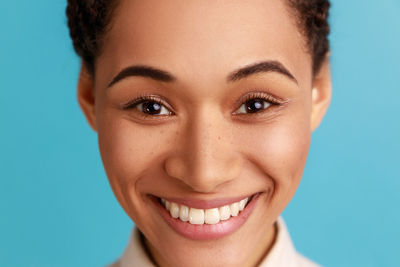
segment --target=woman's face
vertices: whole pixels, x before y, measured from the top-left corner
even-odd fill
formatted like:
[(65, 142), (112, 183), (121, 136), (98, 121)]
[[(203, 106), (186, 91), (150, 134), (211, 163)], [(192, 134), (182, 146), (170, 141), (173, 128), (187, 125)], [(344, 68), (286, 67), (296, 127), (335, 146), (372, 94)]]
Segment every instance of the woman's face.
[[(94, 101), (90, 100), (90, 85), (82, 74), (79, 86), (79, 100), (94, 129), (98, 132), (100, 150), (106, 172), (117, 199), (145, 236), (150, 250), (156, 261), (167, 266), (240, 266), (253, 265), (259, 261), (273, 241), (275, 221), (293, 196), (300, 182), (308, 151), (312, 129), (316, 127), (323, 113), (317, 106), (321, 99), (318, 95), (318, 89), (312, 94), (313, 81), (311, 56), (305, 48), (305, 42), (287, 6), (281, 0), (221, 1), (180, 0), (162, 1), (157, 0), (135, 1), (121, 1), (113, 17), (113, 26), (105, 37), (102, 53), (98, 58), (93, 86), (95, 94)], [(190, 222), (172, 218), (161, 203), (161, 198), (193, 209)], [(235, 213), (235, 205), (229, 205), (247, 197), (251, 200), (240, 214), (223, 220), (221, 212), (227, 212), (226, 205)], [(185, 220), (186, 208), (174, 209)]]

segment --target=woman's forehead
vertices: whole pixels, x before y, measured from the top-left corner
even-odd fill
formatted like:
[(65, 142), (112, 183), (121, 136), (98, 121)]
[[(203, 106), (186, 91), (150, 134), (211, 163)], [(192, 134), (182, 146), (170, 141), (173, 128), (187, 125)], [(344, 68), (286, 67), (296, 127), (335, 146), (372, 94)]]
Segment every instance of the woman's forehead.
[(98, 62), (104, 62), (108, 67), (117, 71), (130, 65), (137, 64), (143, 64), (160, 67), (173, 73), (185, 75), (188, 80), (215, 76), (225, 77), (227, 72), (240, 66), (263, 60), (273, 60), (281, 62), (296, 76), (305, 76), (310, 77), (307, 72), (311, 65), (311, 58), (304, 48), (304, 41), (284, 1), (278, 0), (267, 1), (263, 0), (235, 1), (230, 0), (214, 1), (195, 0), (191, 1), (177, 0), (164, 1), (154, 0), (144, 1), (122, 1), (114, 14), (113, 25), (105, 39), (103, 50)]

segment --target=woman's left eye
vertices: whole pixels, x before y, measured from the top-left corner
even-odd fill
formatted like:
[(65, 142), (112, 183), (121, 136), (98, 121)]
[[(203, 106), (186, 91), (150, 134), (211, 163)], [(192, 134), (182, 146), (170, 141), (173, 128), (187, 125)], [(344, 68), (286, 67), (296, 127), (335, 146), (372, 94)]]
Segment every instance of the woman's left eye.
[(235, 113), (236, 114), (249, 114), (259, 112), (266, 109), (272, 105), (270, 102), (264, 99), (260, 98), (255, 98), (253, 99), (247, 100), (247, 101), (243, 103)]

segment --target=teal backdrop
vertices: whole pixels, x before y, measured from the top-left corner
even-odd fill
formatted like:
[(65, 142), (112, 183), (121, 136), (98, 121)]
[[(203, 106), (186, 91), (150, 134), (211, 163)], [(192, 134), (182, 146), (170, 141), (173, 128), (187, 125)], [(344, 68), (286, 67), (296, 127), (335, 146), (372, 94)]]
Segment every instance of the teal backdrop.
[[(30, 0), (10, 1), (0, 0), (0, 220), (0, 266), (102, 266), (115, 260), (123, 251), (133, 224), (120, 207), (112, 193), (105, 175), (98, 151), (96, 135), (91, 131), (78, 107), (75, 90), (80, 62), (74, 53), (67, 29), (65, 14), (66, 0)], [(333, 98), (330, 109), (322, 125), (314, 134), (309, 156), (302, 183), (295, 197), (283, 214), (298, 250), (325, 266), (400, 267), (400, 176), (399, 172), (400, 160), (400, 0), (334, 0), (331, 15)]]

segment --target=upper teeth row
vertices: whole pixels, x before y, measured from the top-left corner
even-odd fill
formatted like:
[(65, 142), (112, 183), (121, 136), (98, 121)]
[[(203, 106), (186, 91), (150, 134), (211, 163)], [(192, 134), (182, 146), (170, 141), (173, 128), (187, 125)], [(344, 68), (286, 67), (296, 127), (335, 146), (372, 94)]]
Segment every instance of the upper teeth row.
[(199, 209), (188, 207), (184, 205), (180, 205), (176, 203), (161, 199), (161, 201), (164, 206), (170, 213), (173, 218), (179, 218), (181, 221), (188, 222), (191, 224), (216, 224), (220, 222), (220, 220), (228, 220), (232, 216), (237, 216), (245, 207), (249, 199), (250, 198), (246, 198), (241, 201), (217, 208), (209, 209)]

